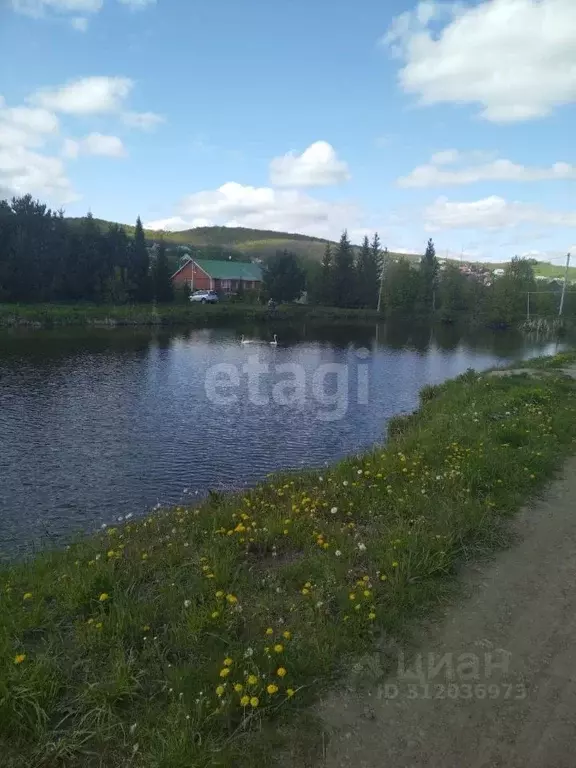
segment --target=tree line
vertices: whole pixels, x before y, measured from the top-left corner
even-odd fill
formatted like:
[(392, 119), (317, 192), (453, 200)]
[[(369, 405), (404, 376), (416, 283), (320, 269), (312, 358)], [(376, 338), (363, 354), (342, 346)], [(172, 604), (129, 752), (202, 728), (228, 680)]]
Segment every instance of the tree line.
[(161, 242), (150, 250), (147, 245), (141, 220), (137, 219), (133, 238), (129, 238), (121, 226), (113, 224), (103, 233), (90, 212), (85, 218), (72, 221), (65, 219), (62, 211), (53, 211), (28, 195), (10, 200), (0, 200), (0, 301), (27, 302), (85, 301), (115, 303), (156, 301), (164, 302), (173, 301), (170, 265), (167, 256), (165, 243)]

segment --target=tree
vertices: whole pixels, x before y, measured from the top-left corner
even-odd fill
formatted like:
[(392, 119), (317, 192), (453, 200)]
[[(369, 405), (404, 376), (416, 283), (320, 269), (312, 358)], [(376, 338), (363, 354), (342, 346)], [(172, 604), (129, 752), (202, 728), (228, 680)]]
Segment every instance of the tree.
[(496, 279), (493, 287), (489, 309), (489, 321), (491, 325), (507, 327), (512, 325), (525, 316), (527, 304), (527, 292), (536, 290), (533, 266), (528, 259), (514, 257), (510, 263), (506, 265), (504, 275)]
[(438, 291), (438, 302), (440, 309), (440, 316), (443, 322), (452, 323), (465, 313), (469, 308), (468, 302), (469, 286), (472, 281), (477, 282), (474, 278), (470, 278), (460, 272), (460, 268), (455, 264), (448, 264), (440, 277)]
[(349, 240), (347, 230), (344, 230), (337, 247), (334, 260), (333, 277), (333, 302), (335, 306), (342, 307), (347, 307), (354, 306), (356, 299), (356, 293), (354, 260), (353, 249)]
[(152, 273), (153, 291), (154, 298), (160, 303), (167, 303), (174, 301), (174, 292), (171, 277), (171, 273), (168, 261), (165, 242), (162, 239), (159, 244)]
[(429, 312), (434, 309), (437, 284), (439, 269), (439, 264), (436, 255), (433, 240), (429, 239), (425, 253), (420, 262), (420, 277), (419, 300), (420, 310), (424, 312)]
[(150, 265), (150, 261), (143, 228), (140, 217), (138, 216), (135, 229), (133, 242), (130, 249), (127, 272), (130, 294), (133, 301), (142, 302), (148, 302), (151, 298), (151, 283), (149, 271)]
[(406, 259), (402, 259), (397, 262), (391, 262), (388, 266), (382, 292), (383, 311), (389, 316), (394, 315), (405, 317), (413, 316), (419, 292), (419, 274)]
[(318, 292), (321, 305), (328, 306), (332, 304), (334, 299), (333, 272), (334, 265), (333, 260), (331, 243), (328, 241), (326, 244), (321, 266), (319, 291)]
[(381, 260), (380, 241), (377, 233), (376, 233), (371, 244), (367, 236), (365, 236), (356, 264), (356, 284), (357, 298), (359, 306), (375, 309), (377, 307), (380, 284)]
[(291, 302), (300, 296), (305, 287), (305, 275), (299, 264), (295, 255), (286, 250), (276, 252), (275, 256), (268, 260), (263, 273), (263, 286), (267, 295), (274, 300), (280, 302)]

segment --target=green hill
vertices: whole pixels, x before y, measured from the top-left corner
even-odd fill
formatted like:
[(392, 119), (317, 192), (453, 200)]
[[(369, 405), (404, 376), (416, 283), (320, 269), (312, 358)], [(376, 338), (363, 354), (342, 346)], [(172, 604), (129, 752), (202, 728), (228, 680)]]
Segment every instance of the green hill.
[[(246, 260), (259, 259), (265, 261), (279, 251), (287, 250), (305, 259), (316, 262), (321, 261), (327, 241), (321, 238), (295, 233), (290, 233), (239, 227), (211, 226), (175, 232), (164, 232), (145, 229), (146, 238), (151, 242), (157, 242), (162, 239), (173, 246), (187, 246), (199, 252), (206, 258), (225, 258), (230, 257)], [(551, 278), (564, 278), (564, 267), (546, 262), (535, 262), (534, 267), (535, 275)], [(413, 263), (419, 262), (421, 255), (389, 252), (393, 260), (406, 259)], [(101, 219), (94, 219), (101, 231), (105, 231), (114, 223)], [(486, 262), (481, 265), (490, 270), (505, 267), (506, 263), (490, 263)], [(134, 235), (134, 225), (121, 225), (129, 236)], [(570, 280), (576, 280), (576, 266), (570, 269)], [(68, 218), (71, 224), (80, 223), (83, 218)], [(458, 264), (460, 260), (448, 260)], [(330, 241), (335, 246), (336, 242)]]

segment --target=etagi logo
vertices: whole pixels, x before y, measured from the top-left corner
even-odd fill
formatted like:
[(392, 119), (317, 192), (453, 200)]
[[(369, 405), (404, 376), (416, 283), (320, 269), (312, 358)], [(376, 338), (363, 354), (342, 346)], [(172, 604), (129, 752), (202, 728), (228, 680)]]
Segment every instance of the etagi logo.
[(250, 355), (242, 366), (226, 363), (220, 363), (210, 367), (205, 375), (205, 393), (210, 402), (219, 406), (227, 406), (246, 400), (256, 406), (267, 406), (271, 403), (284, 407), (300, 408), (313, 403), (319, 407), (312, 417), (317, 420), (327, 422), (340, 420), (345, 417), (352, 402), (366, 406), (369, 401), (369, 383), (370, 351), (365, 348), (360, 348), (354, 352), (354, 358), (345, 363), (322, 363), (312, 371), (297, 363), (285, 363), (273, 364), (261, 361), (258, 354)]

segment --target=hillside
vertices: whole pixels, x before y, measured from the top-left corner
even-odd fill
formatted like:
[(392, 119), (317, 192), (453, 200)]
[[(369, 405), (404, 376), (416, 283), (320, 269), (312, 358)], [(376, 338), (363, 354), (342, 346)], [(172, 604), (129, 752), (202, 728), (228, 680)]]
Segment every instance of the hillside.
[[(202, 251), (205, 257), (214, 258), (231, 256), (243, 260), (261, 259), (265, 261), (279, 251), (287, 250), (312, 261), (321, 262), (327, 241), (320, 238), (301, 234), (237, 227), (214, 226), (197, 228), (175, 232), (165, 232), (150, 230), (144, 230), (148, 241), (156, 242), (163, 238), (166, 243), (178, 246), (187, 246)], [(564, 266), (538, 261), (534, 266), (535, 275), (551, 278), (564, 278)], [(421, 255), (390, 252), (391, 259), (407, 259), (413, 263), (420, 261)], [(114, 223), (101, 219), (94, 219), (101, 231), (105, 231)], [(493, 263), (485, 262), (481, 265), (491, 270), (505, 267), (505, 263)], [(134, 225), (121, 225), (129, 236), (134, 235)], [(570, 272), (570, 280), (576, 280), (576, 267), (571, 267)], [(68, 218), (69, 223), (81, 222), (82, 218)], [(337, 242), (330, 241), (335, 246)], [(452, 262), (459, 263), (459, 259)]]

